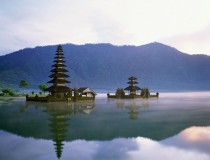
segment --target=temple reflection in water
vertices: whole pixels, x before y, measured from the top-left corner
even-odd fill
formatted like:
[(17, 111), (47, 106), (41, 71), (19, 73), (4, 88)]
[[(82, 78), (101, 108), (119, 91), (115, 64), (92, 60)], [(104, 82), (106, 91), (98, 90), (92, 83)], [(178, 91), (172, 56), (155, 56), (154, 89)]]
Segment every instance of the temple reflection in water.
[(149, 108), (149, 104), (148, 100), (141, 101), (129, 100), (122, 100), (116, 99), (118, 100), (114, 100), (118, 109), (122, 109), (125, 108), (129, 110), (128, 115), (129, 113), (129, 118), (132, 120), (134, 120), (138, 118), (139, 110), (140, 109), (147, 109)]
[(52, 133), (51, 137), (54, 142), (55, 150), (56, 154), (58, 159), (60, 159), (62, 155), (62, 151), (64, 146), (64, 142), (66, 139), (67, 134), (69, 125), (70, 125), (70, 121), (73, 115), (80, 113), (90, 114), (90, 113), (94, 108), (95, 106), (93, 102), (89, 103), (72, 103), (67, 105), (64, 104), (59, 107), (56, 105), (52, 103), (53, 104), (47, 104), (46, 107), (45, 112), (47, 112), (50, 116), (50, 118), (48, 119), (50, 123), (49, 124), (50, 132)]

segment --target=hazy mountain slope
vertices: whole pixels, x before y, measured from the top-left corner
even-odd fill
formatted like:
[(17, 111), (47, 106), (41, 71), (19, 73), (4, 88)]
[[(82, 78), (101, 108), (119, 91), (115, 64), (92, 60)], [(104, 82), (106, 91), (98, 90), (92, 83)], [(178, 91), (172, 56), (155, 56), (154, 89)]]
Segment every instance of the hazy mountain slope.
[[(139, 86), (144, 87), (148, 87), (155, 90), (167, 89), (168, 90), (174, 90), (178, 89), (189, 90), (210, 89), (210, 57), (205, 55), (188, 55), (168, 46), (158, 43), (152, 43), (141, 46), (114, 46), (110, 44), (96, 44), (76, 45), (68, 44), (62, 45), (63, 47), (67, 67), (70, 71), (68, 74), (70, 75), (71, 87), (78, 86), (89, 86), (93, 88), (108, 89), (127, 86), (127, 78), (132, 75), (139, 77)], [(31, 49), (25, 49), (0, 57), (0, 80), (9, 84), (17, 85), (21, 79), (26, 79), (30, 84), (32, 88), (36, 88), (39, 83), (46, 83), (49, 79), (50, 72), (53, 59), (56, 50), (56, 46), (45, 46), (43, 47), (38, 47)]]

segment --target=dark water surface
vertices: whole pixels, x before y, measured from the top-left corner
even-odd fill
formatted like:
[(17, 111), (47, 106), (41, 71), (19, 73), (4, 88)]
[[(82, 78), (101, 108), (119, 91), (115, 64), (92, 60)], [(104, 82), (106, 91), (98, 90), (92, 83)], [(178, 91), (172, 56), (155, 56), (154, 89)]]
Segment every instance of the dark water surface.
[(191, 160), (193, 159), (210, 160), (210, 92), (196, 92), (192, 93), (167, 93), (161, 94), (160, 98), (156, 99), (115, 100), (107, 99), (99, 94), (95, 102), (71, 103), (44, 103), (26, 102), (24, 98), (13, 98), (15, 99), (6, 98), (0, 99), (0, 159), (33, 159), (103, 159), (171, 159), (178, 159)]

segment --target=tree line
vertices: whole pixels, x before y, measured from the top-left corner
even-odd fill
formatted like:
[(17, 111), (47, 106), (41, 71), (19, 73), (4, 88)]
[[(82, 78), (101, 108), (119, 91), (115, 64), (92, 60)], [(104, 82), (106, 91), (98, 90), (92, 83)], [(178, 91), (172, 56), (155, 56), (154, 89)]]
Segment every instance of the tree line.
[[(13, 96), (19, 96), (23, 95), (23, 96), (25, 95), (24, 90), (24, 89), (28, 89), (29, 88), (29, 84), (28, 81), (24, 80), (21, 80), (19, 83), (19, 89), (22, 90), (22, 93), (18, 92), (20, 91), (16, 89), (15, 91), (13, 88), (9, 87), (2, 87), (5, 85), (1, 83), (0, 86), (0, 96), (8, 96), (6, 95)], [(39, 84), (38, 87), (39, 88), (41, 92), (38, 93), (41, 94), (42, 94), (43, 91), (45, 95), (45, 89), (49, 88), (48, 87), (47, 85), (43, 84)], [(34, 94), (34, 91), (32, 91), (32, 94)]]

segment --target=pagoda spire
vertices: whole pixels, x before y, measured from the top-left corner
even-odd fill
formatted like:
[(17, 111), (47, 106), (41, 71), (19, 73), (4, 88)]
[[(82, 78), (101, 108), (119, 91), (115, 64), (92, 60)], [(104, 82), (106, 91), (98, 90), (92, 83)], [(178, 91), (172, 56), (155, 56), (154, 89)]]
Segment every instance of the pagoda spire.
[(131, 84), (129, 86), (124, 89), (125, 90), (126, 90), (130, 91), (130, 95), (136, 95), (136, 91), (139, 90), (141, 90), (141, 88), (135, 85), (138, 84), (137, 79), (136, 77), (132, 76), (128, 78), (129, 82), (126, 84)]
[(69, 83), (71, 82), (65, 79), (66, 78), (70, 77), (66, 74), (64, 73), (69, 72), (66, 68), (65, 70), (66, 65), (64, 63), (66, 62), (62, 59), (64, 58), (63, 50), (61, 45), (58, 45), (54, 59), (56, 60), (52, 61), (55, 63), (51, 66), (54, 67), (51, 71), (53, 73), (48, 77), (52, 78), (48, 83), (52, 83), (53, 85), (45, 90), (48, 91), (49, 91), (53, 97), (58, 98), (62, 98), (66, 97), (68, 90), (69, 92), (69, 87), (68, 87), (64, 84)]

